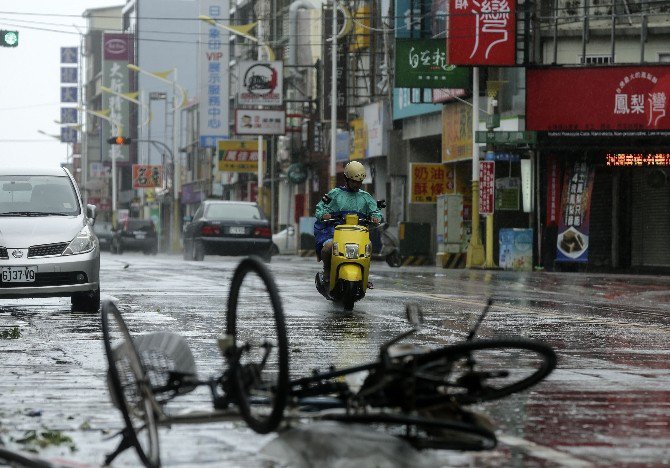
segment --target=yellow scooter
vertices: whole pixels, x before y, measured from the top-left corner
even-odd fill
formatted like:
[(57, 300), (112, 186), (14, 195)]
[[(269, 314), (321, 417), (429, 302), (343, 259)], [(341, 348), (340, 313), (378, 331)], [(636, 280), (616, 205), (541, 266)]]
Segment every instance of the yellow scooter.
[[(330, 275), (329, 283), (322, 282), (318, 272), (315, 281), (317, 289), (327, 299), (342, 303), (345, 311), (353, 310), (354, 303), (364, 297), (368, 286), (368, 280), (372, 250), (369, 232), (369, 225), (377, 226), (370, 219), (362, 215), (354, 214), (345, 214), (344, 223), (336, 226), (334, 230), (333, 245), (331, 256)], [(337, 223), (341, 223), (342, 219), (328, 220)]]

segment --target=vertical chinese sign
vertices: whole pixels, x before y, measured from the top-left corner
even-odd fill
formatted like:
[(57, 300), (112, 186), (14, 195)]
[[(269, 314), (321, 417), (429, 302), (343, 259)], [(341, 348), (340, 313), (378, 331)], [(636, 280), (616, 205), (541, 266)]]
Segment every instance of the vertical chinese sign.
[(495, 199), (495, 161), (480, 161), (479, 186), (479, 215), (490, 215), (494, 213)]
[(76, 127), (78, 121), (77, 108), (69, 106), (78, 104), (78, 47), (61, 47), (60, 52), (61, 74), (61, 83), (60, 102), (68, 107), (61, 107), (61, 118), (60, 141), (64, 143), (77, 143), (78, 137)]
[(560, 161), (557, 155), (553, 154), (547, 155), (547, 174), (546, 185), (547, 189), (546, 196), (547, 200), (546, 213), (546, 226), (556, 226), (558, 222), (561, 197), (561, 186), (562, 186)]
[(576, 161), (565, 172), (563, 187), (563, 194), (560, 218), (558, 224), (557, 247), (556, 262), (588, 262), (590, 208), (590, 202), (595, 170), (584, 161)]
[[(337, 105), (336, 116), (338, 122), (347, 122), (348, 117), (347, 112), (347, 85), (346, 78), (348, 74), (347, 70), (348, 59), (349, 41), (347, 37), (338, 38), (336, 60), (337, 64), (336, 75), (336, 101)], [(329, 121), (331, 114), (331, 103), (332, 87), (331, 78), (332, 72), (331, 47), (328, 41), (324, 41), (323, 48), (323, 75), (322, 73), (323, 92), (322, 121)], [(332, 8), (324, 3), (322, 14), (323, 37), (330, 38), (332, 35)]]
[[(199, 143), (200, 147), (216, 148), (217, 140), (228, 139), (230, 135), (229, 114), (229, 79), (230, 45), (229, 41), (230, 33), (206, 22), (202, 21), (200, 33), (200, 49), (198, 59), (199, 72), (198, 77), (199, 116), (200, 126)], [(228, 0), (201, 0), (200, 5), (201, 14), (210, 17), (224, 25), (230, 25), (230, 4)]]
[(454, 180), (453, 167), (444, 165), (440, 163), (410, 163), (410, 203), (436, 203), (438, 196), (454, 190)]
[[(133, 39), (131, 35), (114, 33), (103, 33), (103, 54), (102, 79), (103, 85), (118, 93), (126, 93), (130, 92), (129, 81), (129, 72), (127, 65), (134, 62)], [(105, 129), (105, 135), (101, 142), (103, 146), (103, 153), (107, 159), (111, 160), (114, 154), (117, 161), (129, 161), (129, 145), (110, 145), (106, 143), (107, 139), (113, 136), (118, 136), (121, 131), (124, 136), (130, 136), (130, 113), (129, 102), (114, 94), (105, 94), (102, 105), (103, 109), (109, 109), (110, 124), (104, 123)]]
[(447, 63), (454, 65), (484, 66), (493, 65), (516, 65), (516, 0), (449, 0), (447, 35)]
[(443, 107), (442, 112), (442, 162), (452, 162), (470, 160), (472, 156), (472, 110), (470, 106), (461, 102), (457, 102)]

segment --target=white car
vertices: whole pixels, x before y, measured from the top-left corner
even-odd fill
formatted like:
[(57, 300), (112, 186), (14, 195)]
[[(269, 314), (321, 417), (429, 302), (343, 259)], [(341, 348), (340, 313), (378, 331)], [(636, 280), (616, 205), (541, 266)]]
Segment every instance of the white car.
[(99, 280), (100, 258), (99, 242), (92, 228), (95, 217), (95, 205), (84, 206), (75, 180), (67, 169), (59, 167), (51, 169), (14, 169), (2, 167), (0, 171), (0, 298), (9, 298), (70, 296), (73, 310), (85, 312), (97, 312), (100, 304), (100, 287)]
[(295, 227), (290, 226), (282, 230), (272, 236), (273, 245), (272, 246), (272, 255), (296, 253), (297, 249), (297, 236)]

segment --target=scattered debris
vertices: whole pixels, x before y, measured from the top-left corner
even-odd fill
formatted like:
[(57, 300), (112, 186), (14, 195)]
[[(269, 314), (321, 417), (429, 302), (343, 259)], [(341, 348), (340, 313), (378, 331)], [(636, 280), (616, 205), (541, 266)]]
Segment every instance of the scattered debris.
[(21, 333), (17, 325), (13, 327), (14, 328), (1, 330), (0, 333), (0, 339), (17, 339), (21, 337)]
[(41, 449), (51, 446), (65, 446), (69, 448), (71, 452), (75, 452), (77, 449), (73, 439), (57, 430), (45, 430), (39, 431), (31, 430), (25, 432), (23, 437), (19, 439), (15, 439), (14, 442), (23, 445), (25, 450), (36, 453)]

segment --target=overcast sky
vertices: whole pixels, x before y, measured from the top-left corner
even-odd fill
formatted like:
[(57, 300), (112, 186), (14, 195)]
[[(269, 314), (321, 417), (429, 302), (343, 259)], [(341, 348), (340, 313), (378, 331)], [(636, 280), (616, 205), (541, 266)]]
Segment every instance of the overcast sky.
[(60, 120), (60, 47), (80, 46), (80, 36), (78, 30), (85, 33), (85, 22), (81, 15), (86, 9), (123, 5), (126, 0), (26, 0), (10, 2), (5, 0), (0, 2), (0, 29), (19, 30), (19, 46), (15, 48), (0, 48), (0, 164), (32, 166), (57, 165), (65, 161), (71, 152), (70, 145), (60, 142), (55, 138), (40, 134), (38, 130), (55, 135), (60, 134), (60, 127), (54, 120)]

